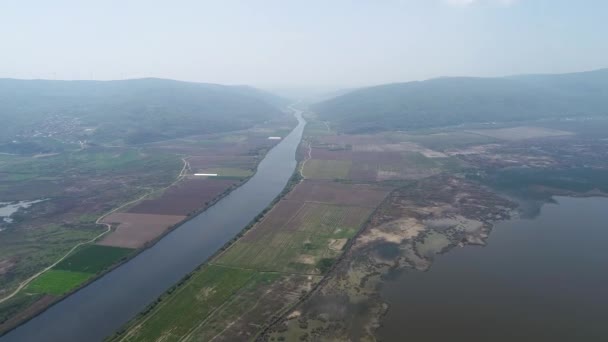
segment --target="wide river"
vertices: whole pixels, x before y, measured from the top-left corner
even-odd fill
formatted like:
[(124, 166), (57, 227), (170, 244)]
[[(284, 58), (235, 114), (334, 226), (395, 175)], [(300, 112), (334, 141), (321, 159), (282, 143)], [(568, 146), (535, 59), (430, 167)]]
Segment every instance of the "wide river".
[(303, 133), (305, 122), (298, 111), (296, 115), (299, 124), (291, 133), (269, 152), (259, 165), (256, 173), (250, 180), (204, 212), (174, 230), (153, 246), (79, 291), (73, 294), (28, 322), (0, 338), (1, 342), (48, 341), (99, 341), (112, 334), (145, 308), (170, 287), (201, 264), (238, 233), (279, 195), (294, 172), (296, 165), (295, 154)]
[(575, 198), (557, 197), (558, 204), (546, 204), (539, 216), (532, 220), (520, 219), (500, 223), (493, 229), (486, 247), (467, 247), (454, 249), (437, 258), (429, 272), (409, 271), (386, 283), (382, 291), (383, 297), (391, 305), (378, 334), (382, 341), (584, 341), (608, 341), (608, 198)]

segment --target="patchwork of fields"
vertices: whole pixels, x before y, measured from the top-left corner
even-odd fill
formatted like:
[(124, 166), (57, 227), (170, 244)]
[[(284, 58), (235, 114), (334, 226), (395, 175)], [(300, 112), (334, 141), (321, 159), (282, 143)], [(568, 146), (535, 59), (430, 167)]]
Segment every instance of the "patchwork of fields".
[(308, 179), (348, 180), (359, 182), (373, 182), (393, 180), (414, 180), (431, 176), (448, 167), (457, 169), (465, 166), (460, 161), (439, 151), (428, 148), (414, 142), (403, 141), (396, 137), (388, 135), (342, 135), (338, 136), (330, 135), (317, 136), (311, 139), (310, 159), (304, 164), (302, 172), (303, 176)]
[(288, 193), (258, 222), (241, 237), (174, 290), (168, 292), (160, 302), (126, 327), (126, 331), (112, 338), (117, 341), (143, 341), (159, 339), (166, 341), (213, 340), (252, 340), (272, 318), (280, 317), (312, 289), (328, 271), (365, 224), (372, 213), (395, 187), (394, 183), (382, 183), (386, 180), (407, 180), (427, 177), (437, 173), (454, 161), (450, 156), (414, 143), (397, 143), (388, 136), (334, 136), (324, 123), (307, 130), (307, 140), (311, 144), (310, 155), (303, 163), (301, 172), (304, 179)]
[[(284, 136), (294, 127), (295, 118), (287, 116), (263, 123), (251, 129), (220, 134), (208, 134), (145, 144), (138, 147), (92, 146), (82, 149), (39, 157), (0, 156), (0, 194), (4, 200), (12, 201), (38, 199), (46, 200), (16, 214), (12, 223), (0, 221), (0, 301), (0, 325), (0, 332), (9, 329), (118, 262), (136, 249), (145, 247), (188, 217), (203, 210), (240, 184), (254, 173), (256, 166), (268, 150), (278, 143), (267, 136)], [(100, 223), (111, 225), (111, 230), (92, 245), (79, 248), (59, 264), (30, 281), (25, 281), (63, 257), (77, 244), (90, 241), (107, 229), (96, 222), (99, 217), (115, 208), (121, 209), (105, 217)], [(197, 177), (192, 174), (202, 172), (219, 173), (218, 177)], [(117, 250), (129, 252), (122, 256), (113, 254)]]
[(244, 236), (198, 271), (180, 287), (168, 293), (163, 301), (129, 326), (126, 333), (116, 336), (115, 341), (147, 341), (161, 338), (165, 341), (192, 340), (249, 340), (259, 332), (259, 328), (272, 317), (286, 310), (318, 282), (340, 254), (348, 241), (354, 237), (374, 210), (387, 195), (391, 188), (371, 185), (349, 185), (328, 181), (304, 180), (270, 210), (263, 219), (246, 232)]
[[(267, 271), (276, 271), (301, 274), (321, 274), (327, 264), (339, 254), (346, 241), (354, 236), (377, 205), (387, 193), (387, 189), (364, 186), (352, 189), (350, 186), (337, 183), (326, 184), (312, 181), (304, 181), (296, 186), (293, 192), (275, 206), (264, 219), (215, 260), (214, 264)], [(348, 190), (348, 196), (323, 196), (323, 192), (314, 191), (317, 187), (330, 188), (326, 193), (337, 194)], [(307, 196), (313, 192), (318, 196)], [(358, 199), (358, 203), (354, 203), (352, 199)]]
[(24, 291), (27, 293), (40, 294), (47, 294), (56, 296), (60, 296), (75, 289), (88, 280), (126, 257), (135, 250), (131, 249), (96, 245), (88, 245), (81, 248), (33, 281), (28, 286)]

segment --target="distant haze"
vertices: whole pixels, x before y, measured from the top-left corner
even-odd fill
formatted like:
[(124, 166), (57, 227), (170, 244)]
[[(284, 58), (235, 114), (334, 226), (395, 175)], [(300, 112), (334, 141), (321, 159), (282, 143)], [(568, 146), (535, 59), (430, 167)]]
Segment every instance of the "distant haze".
[(248, 84), (268, 88), (357, 87), (376, 84), (456, 75), (489, 76), (529, 73), (555, 73), (596, 69), (608, 66), (608, 47), (606, 43), (608, 0), (573, 1), (569, 0), (486, 0), (286, 1), (282, 0), (238, 1), (157, 1), (153, 0), (119, 1), (22, 0), (2, 2), (0, 6), (0, 77), (58, 79), (116, 79), (154, 77), (227, 84)]

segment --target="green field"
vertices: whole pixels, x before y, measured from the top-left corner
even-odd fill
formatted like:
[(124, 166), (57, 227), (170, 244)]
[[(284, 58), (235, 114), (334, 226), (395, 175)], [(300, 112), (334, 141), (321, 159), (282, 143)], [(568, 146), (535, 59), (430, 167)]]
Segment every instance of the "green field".
[(132, 249), (97, 245), (87, 245), (65, 259), (54, 267), (54, 269), (76, 272), (95, 273), (102, 271), (128, 255), (133, 251)]
[(331, 160), (325, 160), (311, 159), (306, 162), (303, 171), (304, 178), (317, 179), (347, 179), (353, 161)]
[(61, 295), (66, 293), (75, 288), (93, 276), (92, 274), (88, 273), (64, 271), (65, 270), (49, 270), (34, 280), (25, 290), (29, 292), (50, 294), (55, 295)]
[[(183, 284), (170, 292), (154, 307), (147, 311), (128, 326), (126, 332), (113, 337), (111, 341), (186, 341), (211, 340), (218, 336), (234, 340), (250, 340), (254, 335), (239, 335), (244, 332), (253, 334), (260, 329), (256, 324), (261, 324), (277, 313), (289, 307), (302, 292), (301, 285), (321, 280), (320, 274), (326, 271), (340, 253), (348, 238), (352, 238), (371, 213), (371, 209), (327, 204), (302, 202), (300, 207), (287, 212), (272, 211), (267, 215), (292, 215), (283, 226), (262, 222), (255, 226), (245, 237), (238, 240), (224, 253), (195, 273)], [(332, 242), (341, 241), (337, 248)]]
[(264, 314), (267, 316), (269, 311), (274, 312), (271, 308), (265, 305), (259, 306), (260, 301), (269, 297), (274, 297), (275, 300), (271, 300), (272, 304), (282, 307), (287, 304), (281, 301), (269, 291), (281, 275), (276, 273), (256, 273), (243, 287), (228, 300), (215, 312), (193, 330), (190, 335), (192, 341), (208, 341), (222, 332), (229, 327), (225, 322), (236, 322), (244, 315), (248, 313), (263, 317), (256, 317), (254, 318), (264, 320)]
[(339, 254), (340, 250), (332, 247), (331, 242), (337, 239), (347, 239), (354, 236), (372, 210), (366, 208), (348, 207), (317, 203), (305, 203), (284, 227), (279, 227), (263, 222), (253, 230), (244, 238), (235, 243), (214, 262), (216, 264), (250, 268), (267, 271), (278, 271), (311, 274), (319, 274), (318, 263), (324, 258), (330, 258)]
[(226, 301), (237, 293), (242, 287), (251, 282), (255, 281), (256, 277), (264, 277), (253, 271), (209, 265), (204, 267), (168, 297), (150, 311), (145, 320), (134, 325), (128, 334), (118, 340), (131, 341), (155, 341), (162, 335), (164, 342), (177, 341), (191, 332), (195, 326), (192, 322), (201, 322), (215, 310), (223, 306)]
[(102, 230), (99, 226), (82, 224), (82, 226), (68, 228), (62, 225), (50, 225), (34, 229), (8, 229), (1, 232), (0, 241), (0, 261), (14, 257), (21, 257), (26, 261), (18, 263), (4, 277), (0, 277), (0, 288), (8, 290), (15, 288), (18, 284), (32, 275), (55, 262), (71, 249), (75, 244), (89, 240), (100, 233)]

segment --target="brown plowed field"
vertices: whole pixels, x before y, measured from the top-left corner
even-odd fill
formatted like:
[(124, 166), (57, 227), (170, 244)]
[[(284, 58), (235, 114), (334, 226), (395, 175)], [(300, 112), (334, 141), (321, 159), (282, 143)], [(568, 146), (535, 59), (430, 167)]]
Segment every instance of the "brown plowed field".
[(254, 156), (194, 156), (187, 159), (192, 169), (217, 168), (229, 167), (242, 168), (250, 168), (255, 166), (256, 160)]
[(132, 248), (137, 248), (141, 247), (147, 242), (155, 239), (173, 226), (186, 218), (186, 216), (170, 215), (139, 214), (133, 213), (113, 213), (103, 220), (104, 223), (113, 224), (118, 224), (117, 229), (104, 237), (98, 244), (110, 246)]
[(170, 215), (187, 215), (187, 214), (205, 207), (206, 204), (228, 189), (232, 185), (238, 183), (238, 181), (226, 179), (186, 179), (166, 190), (160, 197), (143, 201), (128, 210), (129, 213), (155, 214)]
[(375, 208), (384, 198), (391, 189), (386, 187), (372, 185), (358, 184), (346, 184), (330, 181), (305, 180), (296, 186), (284, 199), (289, 200), (315, 202), (320, 202), (330, 204)]

